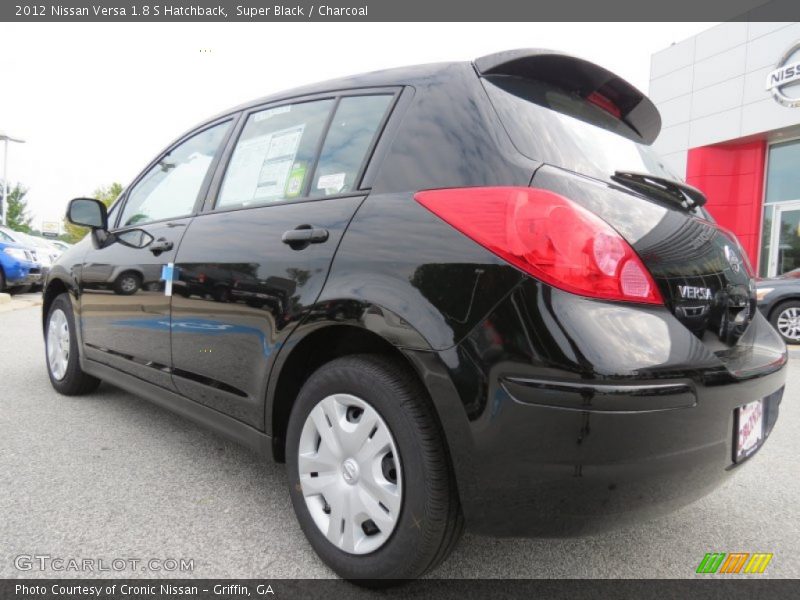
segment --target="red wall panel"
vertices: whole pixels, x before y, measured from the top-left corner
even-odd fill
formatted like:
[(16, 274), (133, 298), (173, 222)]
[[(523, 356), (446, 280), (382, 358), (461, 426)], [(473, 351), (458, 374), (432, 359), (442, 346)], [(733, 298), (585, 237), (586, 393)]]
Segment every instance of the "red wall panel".
[(766, 144), (764, 140), (722, 144), (689, 149), (687, 160), (687, 182), (703, 191), (709, 199), (706, 207), (719, 224), (736, 234), (755, 268), (758, 269), (759, 241), (762, 216)]

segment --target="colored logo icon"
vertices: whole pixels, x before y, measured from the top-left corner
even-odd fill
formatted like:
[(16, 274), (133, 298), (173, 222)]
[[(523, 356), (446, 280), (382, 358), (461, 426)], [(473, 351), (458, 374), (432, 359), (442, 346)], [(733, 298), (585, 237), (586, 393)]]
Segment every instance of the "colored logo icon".
[(706, 553), (697, 568), (695, 573), (706, 574), (759, 574), (763, 573), (773, 557), (773, 553)]

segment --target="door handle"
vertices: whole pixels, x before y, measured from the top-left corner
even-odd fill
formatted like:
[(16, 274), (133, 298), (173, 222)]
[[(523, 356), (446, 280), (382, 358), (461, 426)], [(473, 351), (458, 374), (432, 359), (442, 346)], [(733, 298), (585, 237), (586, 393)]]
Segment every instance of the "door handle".
[(163, 238), (159, 238), (149, 245), (149, 249), (154, 255), (158, 256), (163, 252), (172, 250), (174, 245), (173, 242), (169, 241), (165, 238), (161, 237)]
[(327, 241), (329, 237), (328, 231), (323, 228), (317, 228), (310, 225), (301, 225), (293, 230), (285, 231), (282, 236), (281, 241), (296, 250), (302, 249), (313, 243), (323, 243)]

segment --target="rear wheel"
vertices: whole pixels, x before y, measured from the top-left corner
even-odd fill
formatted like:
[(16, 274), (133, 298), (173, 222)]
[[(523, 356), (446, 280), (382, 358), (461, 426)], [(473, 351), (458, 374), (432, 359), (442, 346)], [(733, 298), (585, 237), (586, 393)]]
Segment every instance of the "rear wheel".
[(417, 578), (438, 564), (452, 550), (462, 531), (463, 519), (440, 428), (424, 389), (408, 369), (392, 360), (370, 354), (339, 358), (321, 367), (307, 380), (292, 410), (287, 435), (287, 466), (293, 505), (304, 533), (320, 557), (341, 577), (362, 580)]
[(800, 301), (792, 300), (781, 304), (774, 309), (771, 316), (770, 321), (786, 343), (791, 344), (800, 344)]
[(6, 292), (6, 282), (4, 273), (1, 268), (0, 271), (0, 293)]
[(79, 395), (88, 393), (96, 389), (99, 384), (99, 380), (85, 373), (79, 365), (78, 344), (75, 333), (76, 329), (70, 300), (68, 295), (64, 293), (56, 297), (49, 309), (45, 329), (46, 362), (51, 383), (58, 392), (67, 395)]

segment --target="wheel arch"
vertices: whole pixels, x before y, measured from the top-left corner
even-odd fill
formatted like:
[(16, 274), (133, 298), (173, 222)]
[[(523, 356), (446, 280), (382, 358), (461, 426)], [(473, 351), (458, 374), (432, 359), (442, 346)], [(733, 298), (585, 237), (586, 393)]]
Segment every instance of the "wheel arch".
[(289, 416), (300, 389), (313, 372), (323, 365), (337, 358), (355, 354), (378, 354), (391, 357), (406, 366), (418, 376), (413, 364), (396, 346), (374, 331), (351, 322), (339, 323), (334, 322), (308, 327), (294, 332), (283, 348), (272, 371), (267, 391), (267, 403), (265, 413), (265, 430), (273, 438), (273, 456), (278, 463), (285, 460), (285, 439)]
[(115, 283), (123, 276), (129, 273), (133, 273), (142, 280), (144, 280), (144, 274), (142, 270), (135, 267), (130, 266), (126, 266), (120, 270), (114, 278)]
[(777, 313), (778, 309), (788, 302), (800, 302), (800, 294), (790, 294), (777, 299), (773, 303), (768, 315), (768, 319), (772, 319)]
[(57, 297), (63, 293), (69, 293), (70, 287), (64, 280), (59, 277), (51, 277), (42, 292), (42, 323), (43, 331), (46, 326), (46, 322), (50, 307), (55, 299)]
[[(352, 301), (340, 303), (334, 303), (331, 312), (348, 311), (351, 318), (341, 322), (330, 320), (315, 323), (309, 318), (293, 332), (281, 350), (271, 371), (267, 387), (265, 414), (265, 432), (272, 437), (272, 457), (277, 462), (285, 462), (285, 442), (289, 416), (297, 396), (304, 383), (315, 370), (330, 360), (352, 354), (375, 353), (391, 357), (408, 368), (425, 390), (431, 403), (462, 501), (474, 493), (475, 484), (473, 459), (475, 451), (467, 415), (442, 353), (432, 350), (420, 335), (404, 321), (389, 311), (374, 305), (362, 304), (358, 320), (348, 308)], [(406, 332), (398, 334), (398, 328)]]

